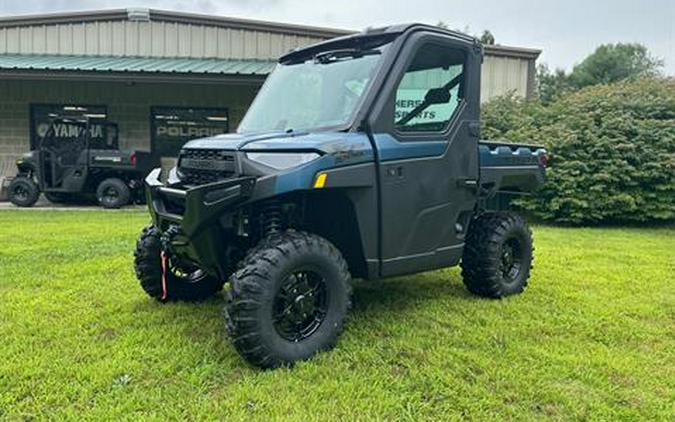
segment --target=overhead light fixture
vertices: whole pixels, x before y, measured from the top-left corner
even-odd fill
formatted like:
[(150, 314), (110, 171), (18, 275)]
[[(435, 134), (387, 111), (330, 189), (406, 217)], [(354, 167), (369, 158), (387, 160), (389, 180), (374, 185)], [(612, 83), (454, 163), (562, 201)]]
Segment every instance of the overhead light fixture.
[(127, 8), (127, 15), (129, 21), (133, 21), (150, 22), (150, 13), (148, 8)]

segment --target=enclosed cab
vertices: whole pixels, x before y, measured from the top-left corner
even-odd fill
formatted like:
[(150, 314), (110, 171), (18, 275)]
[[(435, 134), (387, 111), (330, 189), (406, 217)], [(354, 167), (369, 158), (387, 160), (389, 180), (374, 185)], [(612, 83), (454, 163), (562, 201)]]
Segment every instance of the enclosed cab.
[(470, 36), (425, 25), (403, 25), (374, 30), (317, 44), (284, 55), (266, 82), (235, 133), (188, 142), (181, 151), (177, 166), (162, 184), (159, 168), (148, 175), (146, 193), (153, 224), (144, 230), (136, 249), (136, 272), (146, 293), (162, 301), (205, 298), (217, 292), (228, 281), (226, 313), (227, 327), (239, 352), (256, 365), (271, 367), (288, 364), (335, 345), (351, 301), (351, 277), (370, 279), (419, 272), (462, 264), (465, 284), (473, 293), (497, 298), (521, 292), (527, 284), (532, 253), (530, 232), (522, 218), (514, 214), (486, 212), (486, 201), (500, 192), (532, 193), (544, 180), (545, 150), (535, 146), (479, 142), (481, 44)]

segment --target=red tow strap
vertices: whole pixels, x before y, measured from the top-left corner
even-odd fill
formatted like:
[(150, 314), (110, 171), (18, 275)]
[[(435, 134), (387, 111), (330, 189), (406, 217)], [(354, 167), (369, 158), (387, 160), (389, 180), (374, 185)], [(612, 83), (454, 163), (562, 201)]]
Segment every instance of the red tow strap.
[(163, 303), (164, 301), (165, 303), (167, 296), (166, 272), (166, 265), (167, 259), (166, 255), (163, 250), (161, 253), (162, 281), (162, 289), (163, 291), (161, 299)]

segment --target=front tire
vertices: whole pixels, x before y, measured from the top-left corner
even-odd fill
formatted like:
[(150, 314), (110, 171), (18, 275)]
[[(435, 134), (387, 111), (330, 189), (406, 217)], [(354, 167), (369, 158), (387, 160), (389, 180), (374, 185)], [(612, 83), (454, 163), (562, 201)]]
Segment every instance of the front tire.
[(116, 178), (109, 178), (102, 181), (97, 188), (96, 193), (96, 197), (98, 202), (102, 207), (112, 209), (119, 208), (128, 204), (130, 200), (131, 193), (129, 188), (123, 180)]
[(134, 257), (134, 267), (136, 275), (144, 291), (151, 297), (161, 302), (176, 301), (199, 301), (209, 298), (221, 290), (224, 282), (207, 274), (198, 268), (180, 268), (170, 256), (167, 260), (166, 279), (166, 292), (164, 291), (162, 261), (161, 255), (162, 251), (160, 231), (154, 226), (149, 224), (142, 232), (137, 242)]
[(241, 268), (233, 274), (225, 308), (226, 326), (237, 350), (245, 359), (254, 365), (265, 368), (272, 368), (290, 365), (297, 361), (305, 360), (322, 350), (327, 350), (334, 347), (343, 329), (347, 313), (351, 305), (351, 279), (346, 262), (336, 247), (324, 238), (303, 232), (288, 231), (264, 240), (244, 258)]
[(32, 207), (37, 201), (39, 197), (39, 188), (33, 179), (23, 176), (19, 176), (12, 180), (8, 188), (8, 196), (10, 201), (15, 205), (21, 207)]
[(527, 286), (533, 259), (533, 245), (531, 231), (522, 217), (512, 213), (500, 212), (498, 213), (485, 213), (481, 215), (471, 223), (465, 245), (461, 265), (464, 284), (471, 293), (481, 296), (492, 298), (501, 298), (505, 296), (521, 293)]

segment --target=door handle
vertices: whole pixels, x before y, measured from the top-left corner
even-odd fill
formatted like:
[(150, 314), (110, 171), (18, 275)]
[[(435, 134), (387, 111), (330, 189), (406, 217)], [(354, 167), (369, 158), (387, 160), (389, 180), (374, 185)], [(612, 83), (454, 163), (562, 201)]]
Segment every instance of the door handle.
[(386, 174), (388, 177), (395, 178), (402, 178), (403, 176), (403, 166), (391, 166), (386, 168)]
[(473, 191), (476, 191), (478, 187), (478, 181), (475, 179), (461, 179), (457, 181), (458, 187), (462, 187)]

